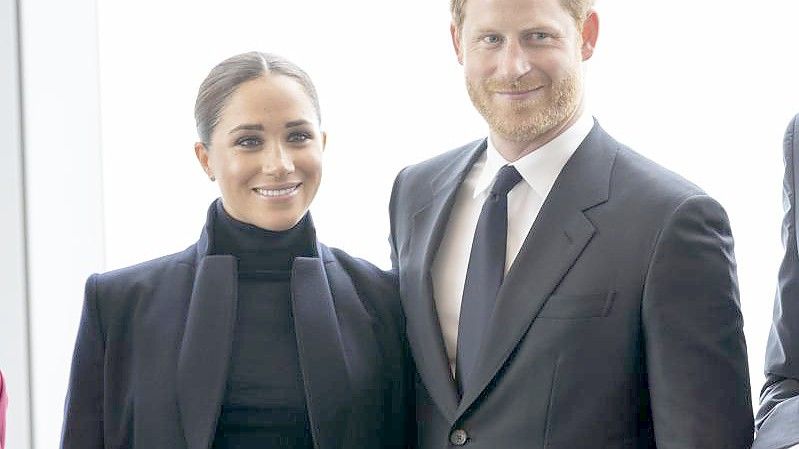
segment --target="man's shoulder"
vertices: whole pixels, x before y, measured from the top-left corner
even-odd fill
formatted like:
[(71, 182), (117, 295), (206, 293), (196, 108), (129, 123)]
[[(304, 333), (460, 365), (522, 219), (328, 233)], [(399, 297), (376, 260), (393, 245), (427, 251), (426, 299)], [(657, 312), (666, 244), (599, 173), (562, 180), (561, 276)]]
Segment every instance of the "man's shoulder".
[(694, 183), (681, 175), (657, 163), (628, 147), (620, 144), (614, 166), (613, 186), (617, 191), (624, 190), (637, 193), (638, 195), (683, 198), (694, 195), (707, 195), (704, 191)]
[(607, 205), (611, 208), (605, 210), (635, 210), (642, 211), (655, 222), (660, 222), (670, 216), (687, 202), (697, 201), (703, 205), (711, 205), (716, 210), (717, 202), (698, 186), (679, 174), (650, 159), (616, 140), (597, 125), (578, 151), (583, 155), (575, 155), (581, 160), (579, 175), (570, 177), (571, 182), (579, 183), (588, 182), (589, 189), (607, 189)]
[(586, 151), (594, 153), (598, 156), (600, 154), (608, 155), (612, 160), (612, 182), (616, 187), (629, 185), (639, 189), (643, 184), (655, 190), (670, 191), (694, 191), (704, 193), (697, 185), (675, 172), (661, 165), (616, 139), (606, 131), (597, 123), (581, 145), (587, 145)]

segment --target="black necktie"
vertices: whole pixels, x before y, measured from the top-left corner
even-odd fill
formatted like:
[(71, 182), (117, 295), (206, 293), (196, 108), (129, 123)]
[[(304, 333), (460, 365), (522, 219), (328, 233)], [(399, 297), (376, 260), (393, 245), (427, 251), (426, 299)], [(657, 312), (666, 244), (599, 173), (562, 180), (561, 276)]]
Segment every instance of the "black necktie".
[(460, 312), (458, 332), (456, 362), (456, 377), (460, 393), (466, 391), (466, 383), (473, 371), (488, 321), (492, 313), (497, 295), (504, 276), (506, 253), (507, 221), (507, 194), (522, 178), (515, 167), (507, 165), (501, 168), (497, 175), (488, 197), (483, 204), (474, 235), (465, 281)]

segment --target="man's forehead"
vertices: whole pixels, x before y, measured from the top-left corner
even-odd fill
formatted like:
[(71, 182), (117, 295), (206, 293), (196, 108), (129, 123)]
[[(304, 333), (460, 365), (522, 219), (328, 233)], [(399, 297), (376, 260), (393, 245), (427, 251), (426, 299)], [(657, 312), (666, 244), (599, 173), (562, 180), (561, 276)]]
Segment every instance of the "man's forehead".
[(479, 26), (495, 26), (502, 23), (522, 28), (534, 28), (544, 26), (553, 26), (571, 17), (559, 0), (467, 0), (464, 9), (464, 25)]

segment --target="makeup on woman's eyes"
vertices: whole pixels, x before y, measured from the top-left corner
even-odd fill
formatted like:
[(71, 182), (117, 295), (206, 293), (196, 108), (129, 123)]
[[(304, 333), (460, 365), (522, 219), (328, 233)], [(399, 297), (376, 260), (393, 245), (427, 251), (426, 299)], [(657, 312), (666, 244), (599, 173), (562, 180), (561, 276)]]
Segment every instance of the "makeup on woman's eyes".
[[(233, 136), (233, 145), (247, 149), (256, 149), (263, 145), (267, 137), (264, 135), (266, 131), (265, 127), (260, 124), (241, 124), (231, 129), (228, 134)], [(316, 134), (312, 127), (312, 123), (304, 119), (300, 119), (285, 123), (286, 134), (282, 137), (287, 142), (293, 144), (301, 144), (314, 139)], [(242, 134), (236, 137), (235, 134)]]
[(235, 145), (247, 148), (251, 148), (259, 146), (263, 143), (263, 139), (258, 136), (254, 136), (249, 135), (240, 137), (235, 140)]
[(303, 143), (310, 140), (314, 139), (314, 135), (312, 132), (304, 130), (298, 130), (296, 131), (292, 131), (287, 134), (286, 140), (291, 143)]

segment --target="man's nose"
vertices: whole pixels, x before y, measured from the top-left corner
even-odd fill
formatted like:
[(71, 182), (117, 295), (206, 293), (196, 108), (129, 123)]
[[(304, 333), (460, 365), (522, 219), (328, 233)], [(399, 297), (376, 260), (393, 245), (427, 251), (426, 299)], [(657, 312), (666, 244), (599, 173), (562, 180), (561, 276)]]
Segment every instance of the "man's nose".
[(513, 80), (520, 78), (529, 72), (532, 67), (523, 47), (517, 42), (510, 40), (501, 53), (501, 59), (499, 63), (499, 68), (501, 75)]

